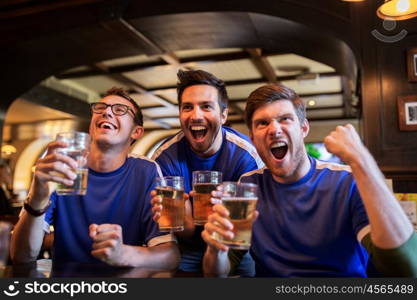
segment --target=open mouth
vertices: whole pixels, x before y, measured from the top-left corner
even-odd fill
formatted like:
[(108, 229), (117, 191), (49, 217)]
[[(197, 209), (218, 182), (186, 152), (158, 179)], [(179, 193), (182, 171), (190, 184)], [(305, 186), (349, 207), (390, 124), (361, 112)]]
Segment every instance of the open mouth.
[(207, 128), (203, 126), (191, 126), (190, 129), (192, 135), (194, 139), (198, 140), (204, 138), (207, 132)]
[(284, 142), (278, 142), (271, 145), (271, 152), (273, 155), (277, 160), (280, 160), (284, 158), (288, 150), (288, 145)]
[(98, 128), (105, 129), (117, 129), (117, 126), (109, 122), (105, 121), (98, 123)]

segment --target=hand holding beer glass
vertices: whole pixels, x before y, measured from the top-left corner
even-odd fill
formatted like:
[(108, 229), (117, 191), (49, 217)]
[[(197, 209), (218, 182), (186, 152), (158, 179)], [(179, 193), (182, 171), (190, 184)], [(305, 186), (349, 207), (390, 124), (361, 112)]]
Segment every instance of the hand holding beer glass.
[(184, 195), (184, 182), (183, 177), (177, 176), (167, 176), (163, 177), (156, 177), (156, 194), (162, 198), (162, 210), (160, 214), (158, 221), (160, 231), (165, 232), (184, 231), (185, 202)]
[(58, 195), (85, 195), (87, 191), (87, 183), (88, 173), (87, 158), (89, 153), (90, 145), (90, 138), (87, 133), (79, 132), (66, 132), (58, 134), (56, 140), (64, 143), (68, 146), (64, 148), (57, 148), (56, 151), (58, 153), (70, 157), (78, 163), (78, 167), (75, 171), (77, 177), (73, 180), (73, 184), (70, 186), (60, 183), (58, 185), (56, 191)]
[[(222, 191), (221, 201), (223, 207), (216, 209), (216, 216), (211, 217), (212, 225), (219, 227), (220, 230), (213, 230), (212, 235), (213, 239), (231, 248), (247, 250), (250, 246), (252, 231), (252, 225), (257, 216), (256, 205), (258, 199), (257, 194), (258, 185), (250, 183), (224, 182), (221, 187)], [(217, 219), (217, 221), (212, 221)], [(211, 226), (206, 227), (206, 229)]]
[(193, 188), (194, 192), (193, 197), (193, 219), (195, 225), (203, 225), (207, 222), (208, 216), (212, 213), (211, 192), (216, 189), (218, 185), (222, 182), (222, 173), (215, 171), (195, 171), (192, 173), (193, 183)]

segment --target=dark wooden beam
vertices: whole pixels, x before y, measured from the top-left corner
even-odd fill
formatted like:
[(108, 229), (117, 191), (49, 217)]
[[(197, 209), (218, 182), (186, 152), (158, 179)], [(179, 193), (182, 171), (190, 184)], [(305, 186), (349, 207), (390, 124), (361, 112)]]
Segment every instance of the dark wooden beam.
[[(253, 79), (233, 80), (225, 81), (226, 86), (242, 85), (259, 83), (260, 84), (264, 84), (268, 83), (262, 78), (255, 79), (257, 78)], [(280, 76), (276, 77), (277, 81), (281, 82), (284, 81), (292, 80), (296, 80), (298, 75), (292, 75), (290, 76)], [(340, 75), (338, 73), (334, 72), (327, 72), (325, 73), (319, 73), (317, 74), (321, 77), (328, 77)], [(159, 90), (176, 88), (176, 86), (163, 86), (161, 87), (157, 87), (148, 89), (148, 91), (152, 91)]]
[(124, 37), (133, 47), (138, 49), (139, 53), (145, 52), (147, 55), (164, 54), (165, 51), (143, 34), (122, 18), (118, 18), (116, 19), (100, 23), (105, 28), (113, 32), (118, 35), (123, 35)]
[[(151, 67), (166, 65), (165, 61), (161, 59), (157, 60), (159, 61), (145, 62), (112, 67), (108, 67), (108, 74), (118, 73), (122, 73), (129, 72)], [(83, 70), (81, 71), (66, 72), (55, 76), (59, 79), (67, 79), (87, 77), (101, 75), (105, 74), (98, 70)]]
[(354, 117), (356, 116), (355, 109), (352, 104), (353, 97), (353, 93), (352, 88), (350, 85), (349, 77), (345, 76), (341, 76), (342, 89), (343, 93), (343, 100), (345, 116), (348, 117)]
[(154, 93), (155, 96), (167, 102), (167, 103), (171, 103), (169, 104), (177, 106), (179, 105), (175, 102), (172, 102), (171, 100), (166, 97), (162, 95), (155, 95)]
[(38, 3), (41, 1), (26, 1), (28, 0), (8, 1), (6, 0), (6, 2), (1, 4), (2, 10), (4, 10), (0, 12), (0, 19), (18, 17), (40, 13), (60, 9), (77, 6), (81, 6), (86, 4), (104, 2), (109, 2), (109, 0), (76, 0), (54, 1), (43, 1), (42, 3)]
[(211, 54), (200, 56), (182, 58), (180, 59), (181, 63), (196, 62), (218, 62), (234, 60), (247, 59), (251, 58), (250, 57), (249, 53), (242, 51), (238, 51), (240, 52), (222, 53)]
[(273, 68), (267, 59), (267, 58), (262, 56), (262, 49), (258, 48), (249, 48), (245, 50), (250, 54), (251, 60), (254, 65), (260, 73), (262, 75), (263, 79), (270, 83), (274, 83), (277, 82), (277, 77), (275, 72)]
[[(235, 114), (242, 116), (243, 116), (244, 112), (245, 111), (241, 109), (236, 103), (231, 102), (230, 101), (228, 106), (234, 110)], [(233, 115), (232, 113), (231, 115)]]

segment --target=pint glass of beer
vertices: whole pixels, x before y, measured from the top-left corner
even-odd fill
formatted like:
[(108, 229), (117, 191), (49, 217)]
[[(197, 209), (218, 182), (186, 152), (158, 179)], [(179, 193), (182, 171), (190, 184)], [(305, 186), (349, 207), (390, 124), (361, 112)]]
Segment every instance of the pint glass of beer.
[(167, 176), (163, 177), (156, 177), (156, 191), (158, 196), (161, 196), (162, 200), (162, 208), (161, 215), (158, 221), (160, 231), (165, 232), (181, 231), (184, 230), (185, 203), (184, 196), (184, 182), (183, 177), (177, 176)]
[(87, 191), (87, 183), (88, 173), (87, 158), (89, 153), (90, 145), (90, 138), (88, 134), (83, 132), (64, 132), (58, 134), (56, 140), (64, 142), (67, 144), (67, 148), (58, 148), (55, 152), (71, 157), (77, 162), (78, 166), (77, 170), (75, 171), (77, 176), (74, 181), (73, 185), (69, 186), (59, 183), (57, 187), (56, 191), (58, 195), (85, 195)]
[(238, 249), (249, 249), (251, 240), (252, 230), (252, 226), (254, 219), (254, 213), (256, 208), (256, 204), (258, 199), (257, 194), (257, 190), (258, 186), (256, 184), (248, 183), (224, 182), (222, 185), (223, 190), (222, 199), (222, 204), (229, 212), (229, 219), (233, 225), (234, 238), (230, 240), (222, 237), (215, 233), (214, 234), (215, 239), (231, 248)]
[(195, 171), (192, 173), (193, 183), (193, 189), (195, 193), (193, 200), (193, 219), (195, 225), (203, 225), (207, 222), (208, 216), (212, 212), (211, 193), (222, 181), (222, 173), (215, 171)]

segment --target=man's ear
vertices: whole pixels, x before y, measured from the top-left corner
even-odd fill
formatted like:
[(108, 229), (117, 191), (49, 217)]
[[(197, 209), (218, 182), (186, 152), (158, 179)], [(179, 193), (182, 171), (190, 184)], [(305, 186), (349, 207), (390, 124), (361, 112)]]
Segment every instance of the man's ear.
[(225, 124), (226, 120), (227, 120), (228, 112), (228, 108), (226, 108), (222, 111), (221, 115), (221, 119), (222, 125)]
[(139, 140), (138, 139), (143, 136), (144, 132), (144, 128), (142, 126), (136, 125), (135, 126), (131, 134), (131, 138), (135, 140)]
[(305, 119), (302, 124), (301, 127), (303, 134), (303, 138), (307, 137), (307, 136), (309, 132), (310, 126), (309, 128), (309, 123), (307, 119)]

